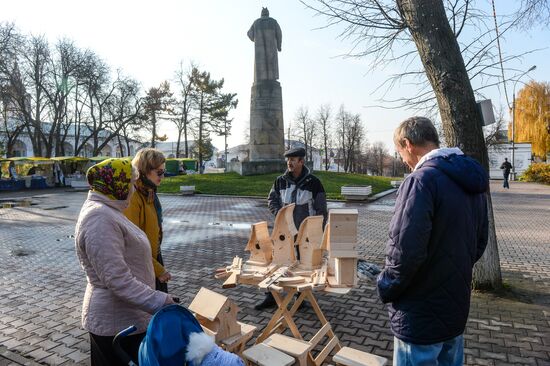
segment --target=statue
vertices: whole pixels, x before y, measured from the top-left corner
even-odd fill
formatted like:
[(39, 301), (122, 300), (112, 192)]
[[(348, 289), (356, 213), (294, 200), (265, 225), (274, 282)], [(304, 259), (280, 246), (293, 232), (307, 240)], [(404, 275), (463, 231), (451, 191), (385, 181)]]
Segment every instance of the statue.
[(255, 58), (254, 81), (267, 80), (276, 80), (279, 78), (278, 63), (278, 56), (277, 52), (281, 50), (282, 34), (281, 29), (277, 21), (269, 16), (269, 12), (267, 8), (262, 8), (261, 17), (254, 21), (247, 34), (251, 41), (255, 42)]

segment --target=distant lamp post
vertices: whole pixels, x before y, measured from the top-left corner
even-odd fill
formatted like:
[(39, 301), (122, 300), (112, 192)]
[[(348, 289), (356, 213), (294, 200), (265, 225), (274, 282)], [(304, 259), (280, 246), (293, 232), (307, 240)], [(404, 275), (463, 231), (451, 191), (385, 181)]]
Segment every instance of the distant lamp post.
[(515, 165), (515, 114), (515, 110), (516, 110), (515, 106), (516, 102), (515, 93), (517, 83), (519, 82), (521, 78), (530, 72), (536, 69), (536, 65), (534, 65), (526, 71), (521, 74), (515, 81), (513, 89), (513, 93), (512, 116), (512, 148), (511, 146), (512, 152), (511, 161), (512, 167), (512, 173), (511, 171), (512, 180), (514, 181), (516, 180)]

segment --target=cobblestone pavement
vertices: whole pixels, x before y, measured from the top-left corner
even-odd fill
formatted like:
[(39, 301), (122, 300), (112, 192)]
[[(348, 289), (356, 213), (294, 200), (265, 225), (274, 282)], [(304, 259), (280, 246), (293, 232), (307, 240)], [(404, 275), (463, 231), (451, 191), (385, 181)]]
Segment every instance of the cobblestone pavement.
[[(22, 364), (22, 355), (28, 364), (89, 364), (88, 334), (80, 327), (80, 308), (85, 285), (85, 277), (78, 264), (74, 249), (74, 224), (86, 194), (55, 190), (33, 196), (33, 207), (0, 209), (0, 365)], [(512, 182), (510, 190), (504, 191), (497, 182), (491, 185), (503, 277), (508, 290), (500, 295), (477, 293), (473, 295), (471, 312), (466, 333), (466, 362), (470, 365), (550, 365), (550, 187), (532, 184)], [(220, 282), (212, 278), (213, 269), (227, 264), (234, 255), (243, 255), (251, 223), (270, 219), (265, 200), (255, 199), (199, 196), (189, 197), (163, 195), (161, 199), (164, 210), (165, 240), (163, 244), (163, 257), (173, 276), (169, 290), (187, 305), (202, 286), (221, 292), (238, 302), (241, 308), (240, 320), (263, 327), (272, 313), (253, 310), (253, 305), (263, 298), (263, 294), (248, 285), (222, 291)], [(364, 280), (359, 287), (346, 296), (318, 294), (317, 300), (343, 344), (390, 358), (392, 354), (392, 339), (385, 307), (377, 298), (374, 283)], [(394, 194), (371, 204), (348, 204), (331, 202), (329, 207), (356, 207), (359, 211), (360, 255), (369, 261), (382, 265), (388, 224), (393, 211)], [(307, 339), (318, 329), (312, 309), (301, 310), (297, 324)], [(0, 200), (14, 196), (2, 192)]]

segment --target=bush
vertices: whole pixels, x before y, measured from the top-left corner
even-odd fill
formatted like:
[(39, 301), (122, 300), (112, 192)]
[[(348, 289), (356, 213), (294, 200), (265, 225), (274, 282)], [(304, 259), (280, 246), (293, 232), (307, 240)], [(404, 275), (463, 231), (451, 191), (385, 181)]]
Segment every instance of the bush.
[(532, 163), (528, 168), (522, 175), (520, 178), (521, 181), (533, 182), (537, 182), (546, 184), (550, 184), (550, 164), (544, 163)]

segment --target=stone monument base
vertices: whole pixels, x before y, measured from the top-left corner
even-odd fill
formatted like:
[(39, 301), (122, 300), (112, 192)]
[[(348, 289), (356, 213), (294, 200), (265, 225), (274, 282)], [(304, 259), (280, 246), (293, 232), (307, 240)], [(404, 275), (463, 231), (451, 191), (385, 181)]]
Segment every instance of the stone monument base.
[(244, 176), (261, 174), (272, 173), (279, 172), (277, 173), (283, 174), (287, 168), (286, 161), (284, 160), (259, 160), (261, 161), (236, 162), (232, 162), (228, 163), (227, 167), (227, 171), (232, 172), (236, 172), (241, 175)]

